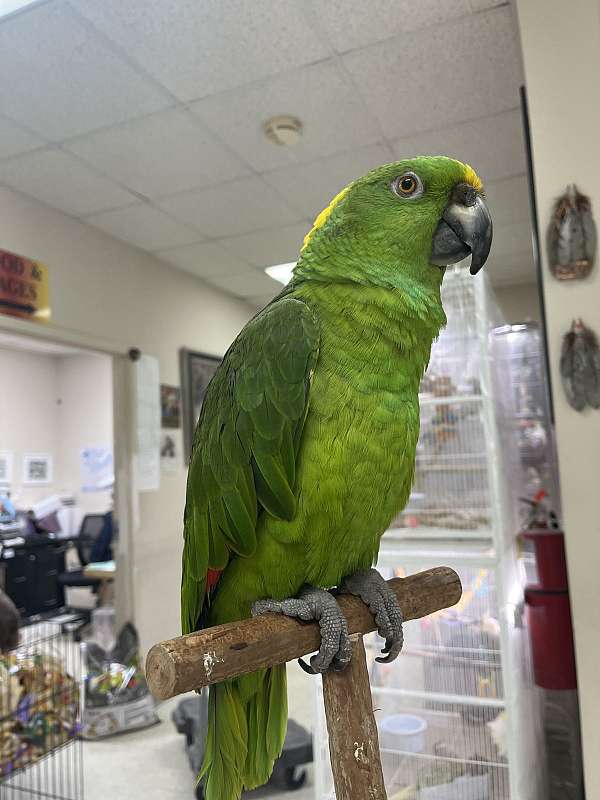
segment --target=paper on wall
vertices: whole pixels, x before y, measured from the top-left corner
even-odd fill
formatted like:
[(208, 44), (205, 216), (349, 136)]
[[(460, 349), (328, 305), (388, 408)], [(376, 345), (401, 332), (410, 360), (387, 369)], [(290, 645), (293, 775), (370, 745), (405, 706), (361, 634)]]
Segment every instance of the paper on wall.
[(179, 468), (183, 466), (181, 457), (182, 441), (181, 430), (174, 430), (170, 428), (161, 430), (160, 449), (160, 457), (161, 471), (166, 474), (175, 474)]
[(85, 447), (80, 452), (80, 466), (81, 488), (84, 492), (104, 491), (113, 487), (114, 481), (114, 469), (112, 448), (108, 445), (99, 446)]
[(160, 410), (159, 365), (156, 358), (143, 354), (135, 364), (136, 412), (137, 486), (138, 491), (153, 491), (159, 489), (160, 481), (160, 460), (159, 456), (161, 415)]

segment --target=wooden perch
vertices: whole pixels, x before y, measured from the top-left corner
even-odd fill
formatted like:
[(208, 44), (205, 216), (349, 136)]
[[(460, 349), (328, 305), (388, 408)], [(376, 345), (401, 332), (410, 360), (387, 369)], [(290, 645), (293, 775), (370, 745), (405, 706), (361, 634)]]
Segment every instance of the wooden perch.
[[(185, 692), (299, 658), (318, 649), (321, 642), (318, 623), (303, 623), (283, 616), (267, 615), (219, 626), (157, 644), (149, 652), (146, 664), (146, 677), (153, 696), (162, 700)], [(374, 718), (365, 650), (361, 636), (375, 629), (374, 620), (366, 606), (356, 597), (341, 595), (336, 598), (347, 620), (352, 640), (352, 661), (346, 669), (338, 673), (329, 670), (323, 676), (323, 691), (329, 738), (330, 757), (337, 800), (386, 800), (383, 772), (379, 754), (377, 727)], [(397, 595), (405, 621), (420, 618), (459, 602), (462, 590), (459, 576), (451, 568), (439, 567), (401, 579), (396, 577), (388, 582)]]
[[(315, 623), (305, 623), (281, 616), (271, 614), (218, 626), (156, 644), (149, 652), (146, 663), (146, 676), (151, 692), (157, 699), (162, 700), (205, 686), (296, 659), (317, 650), (320, 644), (319, 626)], [(396, 593), (406, 621), (420, 618), (457, 603), (461, 596), (461, 584), (458, 576), (451, 568), (439, 567), (403, 578), (394, 578), (388, 582)], [(350, 634), (365, 634), (376, 629), (373, 617), (359, 598), (341, 594), (337, 600), (347, 620)]]
[(373, 711), (368, 671), (364, 644), (361, 636), (355, 634), (352, 638), (352, 659), (350, 665), (341, 672), (329, 671), (323, 675), (323, 693), (329, 739), (330, 758), (337, 800), (364, 798), (370, 800), (386, 800), (384, 781), (379, 752), (377, 727)]

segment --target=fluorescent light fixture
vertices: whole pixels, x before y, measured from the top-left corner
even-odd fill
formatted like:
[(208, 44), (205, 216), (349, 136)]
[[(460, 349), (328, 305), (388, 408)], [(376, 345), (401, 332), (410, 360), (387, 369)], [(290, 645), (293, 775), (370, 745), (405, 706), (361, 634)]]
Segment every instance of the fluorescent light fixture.
[(21, 10), (34, 3), (40, 2), (40, 0), (0, 0), (0, 18)]
[(272, 278), (285, 285), (291, 280), (293, 270), (297, 263), (293, 262), (291, 263), (286, 263), (272, 266), (265, 268), (265, 272)]

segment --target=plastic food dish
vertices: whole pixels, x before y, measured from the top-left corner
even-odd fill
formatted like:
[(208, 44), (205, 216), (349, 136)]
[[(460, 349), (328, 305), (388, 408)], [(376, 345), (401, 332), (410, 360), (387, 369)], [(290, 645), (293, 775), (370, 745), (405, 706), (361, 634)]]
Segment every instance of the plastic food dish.
[(382, 749), (386, 749), (411, 753), (421, 753), (425, 746), (425, 734), (427, 727), (426, 721), (416, 715), (404, 714), (393, 714), (382, 719), (379, 726), (380, 736), (380, 745)]

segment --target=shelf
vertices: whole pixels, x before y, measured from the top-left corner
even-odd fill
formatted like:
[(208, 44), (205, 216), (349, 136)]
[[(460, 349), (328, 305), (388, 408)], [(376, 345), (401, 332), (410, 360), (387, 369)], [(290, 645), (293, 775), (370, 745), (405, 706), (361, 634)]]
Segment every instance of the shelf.
[(477, 395), (461, 395), (449, 396), (435, 397), (427, 395), (419, 395), (419, 404), (423, 407), (433, 405), (447, 405), (454, 404), (477, 403), (482, 401), (484, 397), (481, 393)]
[(506, 706), (506, 701), (502, 698), (491, 698), (449, 693), (442, 693), (430, 691), (421, 691), (371, 685), (371, 689), (372, 693), (393, 697), (399, 697), (420, 700), (435, 703), (459, 706), (467, 706), (503, 710)]
[(476, 761), (472, 759), (456, 757), (442, 756), (434, 754), (410, 751), (406, 751), (390, 748), (380, 747), (381, 754), (406, 757), (418, 759), (435, 761), (439, 762), (454, 763), (458, 765), (471, 765), (478, 768), (481, 767), (508, 769), (508, 764), (505, 762), (483, 761)]
[(463, 541), (433, 540), (401, 540), (397, 541), (386, 539), (387, 533), (383, 539), (379, 553), (378, 562), (380, 566), (387, 566), (392, 568), (405, 565), (419, 565), (423, 568), (430, 564), (436, 565), (445, 564), (449, 566), (458, 565), (469, 567), (494, 567), (498, 565), (499, 559), (490, 540), (467, 540)]
[[(445, 661), (455, 666), (461, 665), (471, 669), (477, 667), (489, 667), (495, 669), (499, 668), (498, 658), (500, 654), (500, 650), (490, 650), (475, 648), (423, 645), (413, 645), (405, 644), (402, 650), (403, 657), (414, 657), (428, 659), (434, 659), (441, 662)], [(370, 639), (365, 642), (365, 650), (379, 653), (379, 644)], [(491, 656), (486, 660), (485, 655)]]
[[(430, 461), (436, 463), (445, 462), (454, 467), (457, 462), (469, 460), (480, 460), (485, 461), (487, 457), (486, 451), (479, 451), (476, 452), (442, 453), (422, 452), (417, 452), (416, 457), (417, 464), (424, 461)], [(486, 462), (485, 466), (488, 466)]]
[[(384, 535), (386, 541), (398, 540), (404, 542), (425, 542), (429, 540), (435, 541), (440, 540), (456, 542), (468, 540), (471, 546), (474, 539), (483, 543), (490, 542), (493, 538), (493, 532), (491, 528), (484, 527), (478, 528), (450, 528), (422, 525), (415, 527), (396, 527), (388, 529)], [(422, 514), (424, 511), (420, 510), (414, 514)], [(410, 514), (410, 510), (404, 513)]]
[[(454, 472), (458, 471), (463, 472), (477, 472), (488, 471), (488, 464), (483, 464), (479, 465), (455, 463), (451, 464), (431, 464), (424, 466), (420, 463), (420, 459), (417, 455), (417, 467), (419, 471), (419, 476), (424, 478), (428, 473), (441, 472)], [(436, 456), (429, 456), (433, 459)]]

